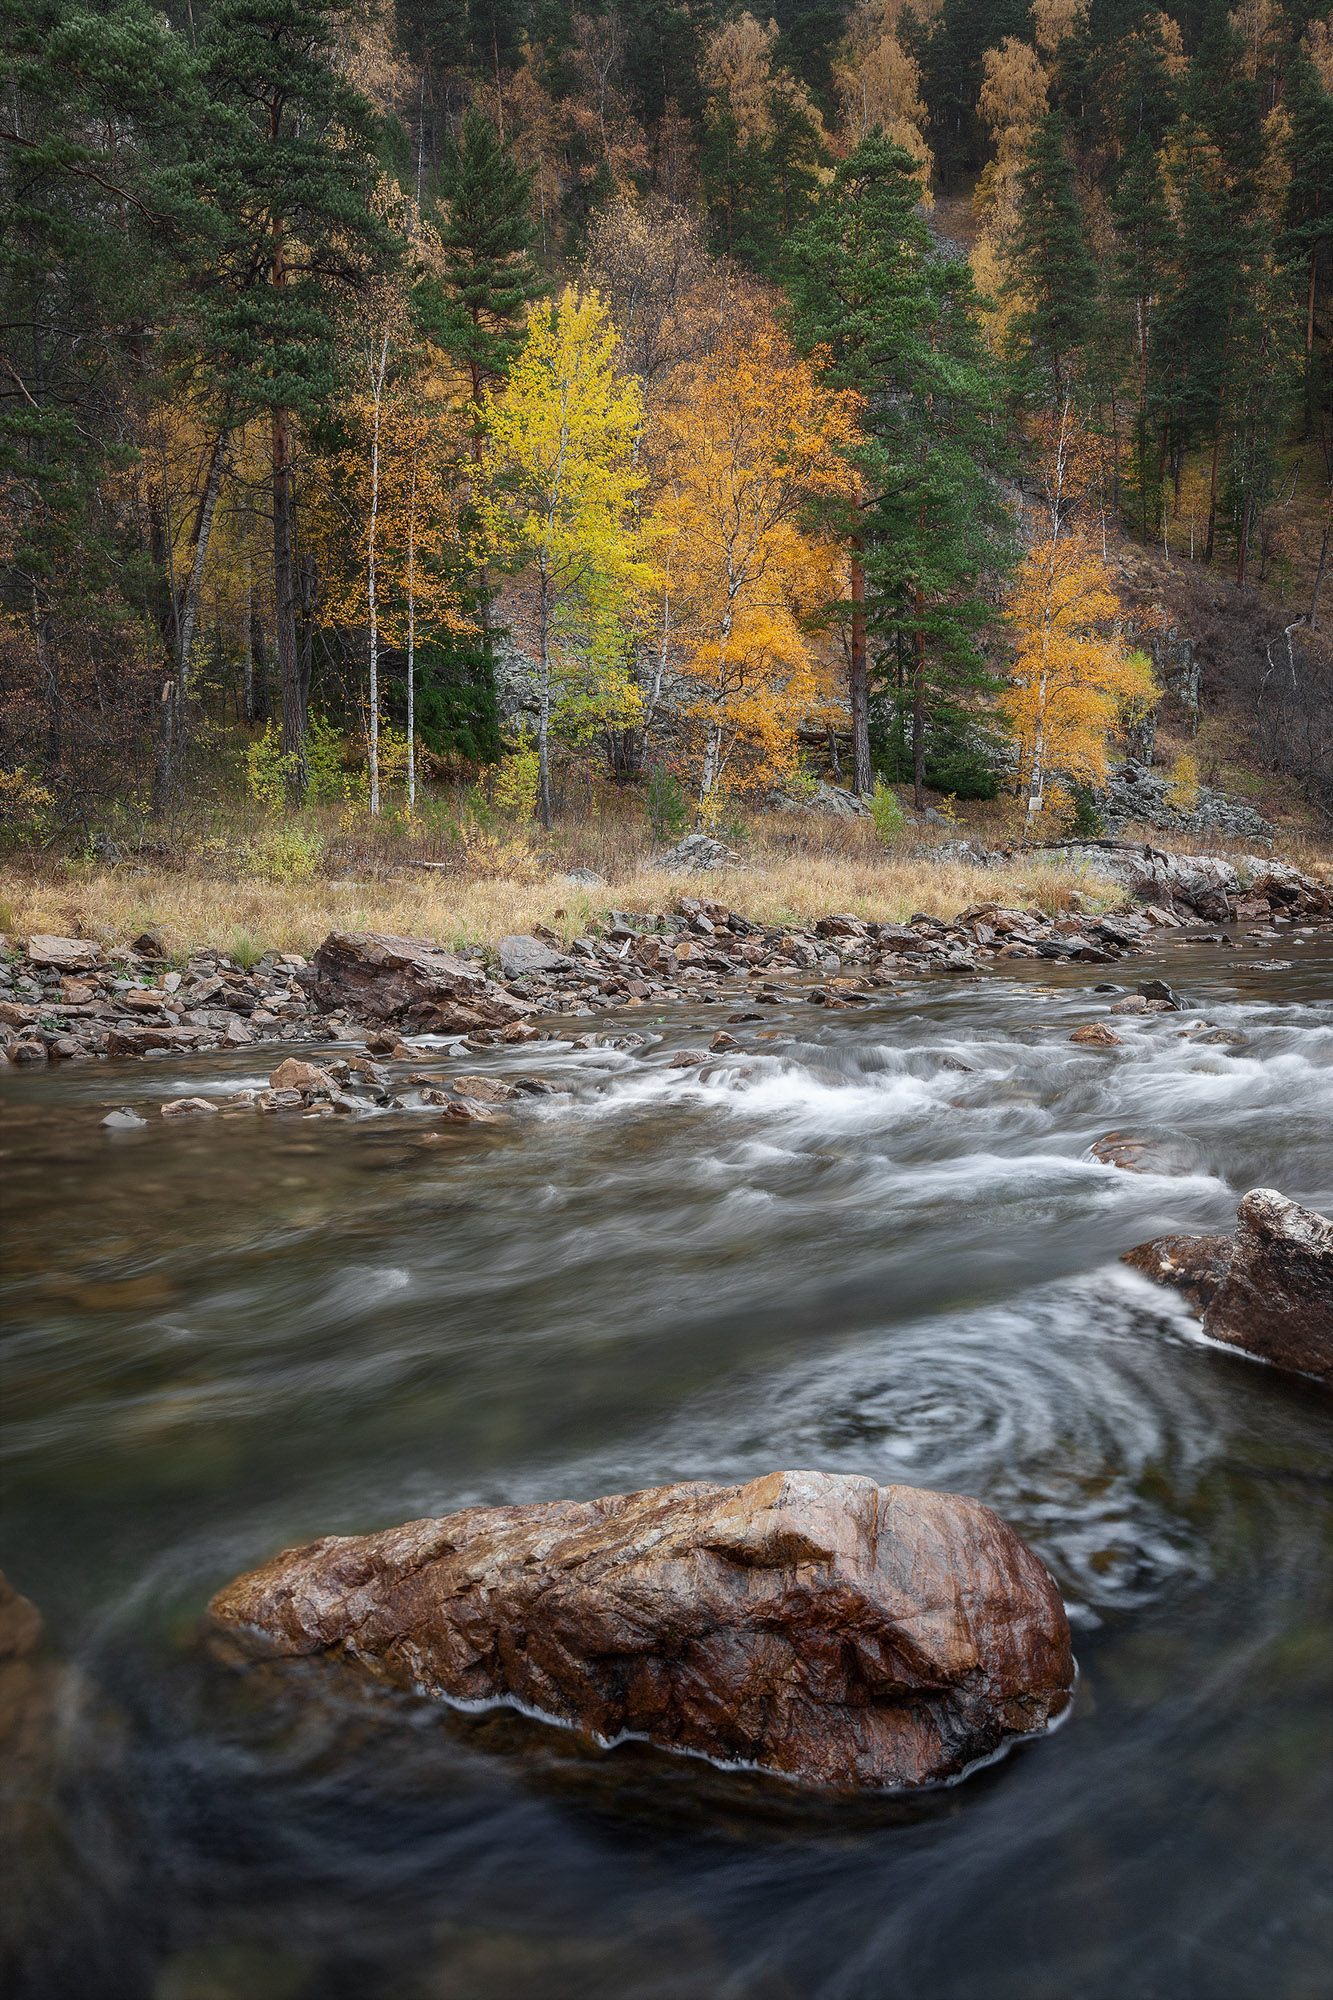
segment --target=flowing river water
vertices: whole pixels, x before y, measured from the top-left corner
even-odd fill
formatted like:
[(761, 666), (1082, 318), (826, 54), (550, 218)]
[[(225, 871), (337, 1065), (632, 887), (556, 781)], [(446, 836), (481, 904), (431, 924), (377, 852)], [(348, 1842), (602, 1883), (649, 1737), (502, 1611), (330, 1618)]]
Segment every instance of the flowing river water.
[[(106, 1133), (103, 1110), (265, 1081), (253, 1052), (4, 1078), (4, 1568), (42, 1610), (61, 1659), (59, 1783), (25, 1863), (27, 1986), (41, 2000), (948, 2000), (1323, 2000), (1333, 1957), (1332, 1399), (1324, 1389), (1205, 1344), (1185, 1307), (1118, 1264), (1118, 1252), (1159, 1232), (1229, 1227), (1239, 1192), (1265, 1184), (1333, 1213), (1333, 939), (1283, 938), (1289, 970), (1201, 943), (1106, 968), (1122, 981), (1162, 974), (1187, 997), (1186, 1013), (1117, 1019), (1122, 1049), (1071, 1046), (1072, 1028), (1105, 1015), (1098, 968), (1025, 963), (976, 980), (919, 982), (842, 1013), (793, 1000), (734, 1030), (748, 1054), (691, 1071), (666, 1062), (713, 1033), (723, 1008), (621, 1011), (577, 1029), (655, 1037), (636, 1051), (563, 1042), (462, 1058), (460, 1068), (539, 1072), (574, 1091), (523, 1105), (516, 1120), (421, 1142), (438, 1113), (321, 1119), (235, 1115)], [(786, 1785), (627, 1745), (606, 1754), (512, 1714), (472, 1717), (301, 1669), (237, 1676), (200, 1651), (195, 1623), (211, 1591), (285, 1544), (481, 1503), (602, 1494), (692, 1477), (734, 1481), (782, 1467), (849, 1471), (979, 1496), (1002, 1513), (1053, 1569), (1069, 1607), (1081, 1673), (1073, 1716), (1057, 1733), (949, 1790), (833, 1806)], [(1175, 1172), (1132, 1175), (1084, 1156), (1111, 1129), (1170, 1139)]]

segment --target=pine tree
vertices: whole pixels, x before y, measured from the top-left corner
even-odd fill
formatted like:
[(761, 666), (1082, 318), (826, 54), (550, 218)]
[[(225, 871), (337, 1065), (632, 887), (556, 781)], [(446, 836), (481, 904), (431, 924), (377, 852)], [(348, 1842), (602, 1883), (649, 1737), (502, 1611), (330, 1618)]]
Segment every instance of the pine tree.
[(1111, 288), (1127, 310), (1127, 331), (1136, 407), (1130, 486), (1139, 533), (1145, 540), (1157, 523), (1161, 503), (1162, 463), (1153, 439), (1152, 406), (1158, 395), (1157, 368), (1159, 354), (1158, 315), (1172, 283), (1176, 247), (1175, 230), (1162, 181), (1158, 158), (1148, 137), (1137, 138), (1126, 159), (1111, 210), (1118, 237)]
[(1020, 180), (1019, 216), (1013, 243), (1008, 289), (1022, 302), (1012, 329), (1026, 344), (1044, 392), (1054, 403), (1061, 403), (1081, 350), (1094, 332), (1097, 312), (1097, 271), (1089, 250), (1066, 143), (1065, 123), (1057, 108), (1038, 125)]
[[(187, 42), (139, 0), (103, 14), (60, 0), (0, 0), (0, 89), (5, 105), (0, 148), (0, 481), (5, 493), (4, 569), (11, 605), (31, 635), (47, 715), (46, 762), (51, 777), (61, 775), (64, 743), (59, 616), (121, 594), (150, 612), (167, 676), (175, 676), (179, 651), (179, 600), (173, 585), (171, 539), (159, 469), (145, 466), (139, 445), (163, 409), (162, 330), (181, 310), (180, 276), (201, 220), (183, 171), (201, 115), (197, 67)], [(106, 502), (106, 474), (139, 465), (149, 543), (146, 564), (115, 531)]]
[(341, 79), (332, 61), (338, 0), (217, 0), (203, 49), (211, 107), (210, 125), (195, 183), (213, 207), (216, 233), (210, 272), (201, 286), (198, 331), (206, 372), (235, 422), (261, 412), (269, 417), (276, 636), (282, 693), (282, 742), (292, 800), (301, 798), (305, 788), (308, 690), (297, 651), (293, 464), (293, 424), (326, 406), (339, 383), (335, 297), (391, 260), (392, 246), (370, 203), (379, 174), (376, 124), (370, 105)]
[[(530, 255), (534, 231), (530, 215), (531, 173), (515, 161), (488, 119), (473, 108), (465, 115), (458, 139), (447, 148), (438, 181), (442, 206), (437, 225), (442, 252), (440, 277), (444, 308), (432, 336), (471, 376), (474, 402), (479, 406), (485, 386), (506, 376), (524, 341), (527, 306), (547, 288)], [(475, 449), (480, 456), (481, 435), (478, 431)]]
[(980, 588), (983, 571), (1004, 564), (1003, 511), (991, 472), (999, 456), (997, 374), (983, 351), (970, 269), (935, 249), (919, 208), (913, 156), (874, 133), (843, 163), (811, 220), (792, 240), (786, 273), (795, 337), (805, 350), (826, 349), (833, 381), (862, 395), (864, 442), (853, 453), (860, 481), (858, 504), (842, 521), (852, 555), (851, 674), (855, 783), (870, 789), (868, 640), (879, 641), (879, 670), (896, 682), (892, 698), (902, 732), (910, 719), (911, 773), (922, 804), (928, 735), (959, 715), (960, 696), (987, 679), (975, 636), (991, 615)]
[(1288, 71), (1286, 98), (1290, 127), (1285, 149), (1289, 175), (1278, 254), (1291, 277), (1299, 299), (1303, 323), (1305, 419), (1308, 429), (1328, 400), (1323, 386), (1327, 379), (1329, 343), (1325, 337), (1321, 356), (1315, 349), (1320, 300), (1327, 302), (1333, 280), (1333, 93), (1326, 89), (1304, 49), (1298, 45)]

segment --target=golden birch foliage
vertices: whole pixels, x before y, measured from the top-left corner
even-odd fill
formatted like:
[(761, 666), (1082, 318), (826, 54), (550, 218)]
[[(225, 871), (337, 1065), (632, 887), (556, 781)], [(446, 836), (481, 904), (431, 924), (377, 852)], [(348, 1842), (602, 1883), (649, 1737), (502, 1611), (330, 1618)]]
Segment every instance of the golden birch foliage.
[(490, 490), (484, 513), (496, 544), (537, 574), (542, 675), (565, 659), (584, 686), (588, 662), (603, 661), (612, 680), (622, 620), (649, 584), (651, 572), (639, 553), (632, 520), (634, 498), (645, 480), (633, 457), (643, 414), (639, 383), (616, 373), (617, 332), (597, 294), (566, 287), (558, 302), (542, 301), (531, 315), (526, 343), (501, 393), (488, 396), (485, 469)]
[(1030, 45), (1010, 35), (999, 48), (987, 50), (983, 58), (983, 81), (978, 100), (978, 114), (990, 132), (996, 155), (981, 174), (973, 198), (973, 212), (1001, 242), (1011, 233), (1017, 216), (1018, 181), (1035, 129), (1048, 108), (1049, 74)]
[[(622, 89), (625, 49), (625, 27), (615, 10), (596, 14), (576, 12), (571, 18), (576, 48), (574, 65), (583, 90), (568, 100), (566, 106), (572, 129), (589, 153), (599, 152), (614, 181), (622, 187), (646, 176), (651, 162), (646, 137)], [(582, 178), (591, 179), (593, 169), (585, 169)]]
[(396, 21), (393, 0), (361, 0), (357, 8), (348, 8), (330, 16), (334, 40), (332, 63), (354, 88), (369, 99), (381, 116), (393, 112), (411, 90), (414, 77), (412, 66), (399, 54), (396, 41)]
[(733, 327), (710, 355), (677, 371), (671, 401), (652, 438), (659, 493), (647, 525), (662, 579), (660, 618), (684, 681), (678, 707), (691, 726), (691, 750), (701, 811), (710, 816), (725, 793), (783, 777), (794, 765), (797, 727), (810, 706), (824, 694), (824, 675), (799, 620), (829, 593), (832, 551), (800, 525), (810, 500), (849, 492), (852, 478), (844, 455), (856, 435), (858, 398), (822, 385), (815, 360), (799, 359), (770, 317)]
[(1037, 46), (1045, 53), (1053, 54), (1065, 37), (1087, 13), (1089, 0), (1034, 0), (1032, 11)]
[(1303, 37), (1309, 57), (1318, 75), (1324, 90), (1333, 93), (1333, 12), (1326, 19), (1314, 19), (1308, 24)]
[(708, 35), (699, 64), (700, 77), (712, 97), (723, 100), (735, 119), (738, 145), (743, 148), (753, 140), (769, 138), (774, 127), (769, 99), (773, 81), (772, 53), (780, 32), (774, 19), (765, 26), (747, 12)]
[(1115, 727), (1121, 705), (1156, 696), (1150, 663), (1143, 654), (1128, 651), (1120, 638), (1105, 631), (1122, 613), (1097, 544), (1086, 530), (1067, 528), (1038, 540), (1026, 553), (1007, 608), (1017, 639), (1009, 681), (999, 706), (1019, 745), (1021, 781), (1027, 793), (1030, 821), (1048, 804), (1054, 775), (1095, 784), (1105, 779), (1107, 738)]
[(1271, 65), (1284, 28), (1281, 12), (1271, 0), (1242, 0), (1242, 4), (1229, 14), (1229, 23), (1244, 44), (1246, 73), (1252, 80)]
[(709, 321), (716, 322), (718, 293), (725, 279), (716, 261), (708, 256), (701, 219), (685, 207), (653, 195), (643, 198), (623, 193), (613, 198), (589, 224), (586, 272), (618, 328), (621, 366), (639, 378), (647, 393), (676, 366), (700, 353), (708, 343)]
[[(442, 352), (430, 347), (409, 376), (388, 385), (380, 410), (379, 495), (376, 531), (380, 623), (387, 645), (405, 644), (410, 598), (414, 599), (416, 637), (426, 640), (439, 630), (466, 631), (475, 622), (463, 606), (470, 555), (460, 523), (469, 475), (468, 384)], [(327, 625), (365, 626), (367, 613), (370, 458), (368, 443), (375, 419), (371, 398), (363, 392), (348, 399), (340, 414), (349, 439), (342, 451), (328, 456), (311, 503), (311, 533), (320, 555), (323, 580), (321, 619)]]
[(920, 65), (903, 48), (887, 18), (891, 10), (884, 0), (862, 0), (850, 16), (841, 58), (833, 66), (834, 83), (840, 102), (845, 130), (853, 146), (877, 128), (919, 160), (923, 186), (927, 191), (934, 164), (933, 153), (924, 136), (928, 113), (921, 95)]

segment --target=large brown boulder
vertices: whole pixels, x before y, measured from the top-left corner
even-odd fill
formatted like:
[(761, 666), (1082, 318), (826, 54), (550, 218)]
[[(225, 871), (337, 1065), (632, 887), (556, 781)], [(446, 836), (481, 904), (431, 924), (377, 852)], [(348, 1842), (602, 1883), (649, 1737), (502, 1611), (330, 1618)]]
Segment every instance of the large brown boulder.
[(1235, 1345), (1283, 1367), (1333, 1381), (1333, 1221), (1271, 1190), (1260, 1188), (1247, 1193), (1240, 1205), (1233, 1248), (1224, 1280), (1213, 1295), (1204, 1314), (1203, 1329), (1213, 1339)]
[(839, 1789), (914, 1786), (953, 1778), (1015, 1737), (1040, 1732), (1067, 1707), (1075, 1671), (1058, 1587), (1036, 1557), (990, 1509), (971, 1499), (816, 1472), (779, 1472), (737, 1487), (683, 1484), (585, 1502), (478, 1508), (364, 1537), (331, 1537), (284, 1553), (220, 1591), (208, 1610), (213, 1642), (232, 1658), (337, 1654), (380, 1680), (465, 1705), (515, 1705), (609, 1744), (626, 1737)]
[(417, 1032), (460, 1033), (476, 1028), (506, 1025), (531, 1010), (467, 962), (429, 941), (374, 933), (334, 932), (320, 945), (302, 979), (322, 1012), (344, 1009), (362, 1021), (392, 1021)]

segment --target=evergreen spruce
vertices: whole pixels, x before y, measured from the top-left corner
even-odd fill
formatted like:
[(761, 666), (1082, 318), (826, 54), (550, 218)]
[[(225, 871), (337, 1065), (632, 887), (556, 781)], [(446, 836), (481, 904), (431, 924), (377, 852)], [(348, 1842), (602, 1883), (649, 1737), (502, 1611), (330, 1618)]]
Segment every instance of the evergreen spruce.
[(999, 459), (1000, 383), (981, 342), (975, 292), (967, 263), (939, 252), (920, 213), (914, 160), (876, 132), (843, 163), (810, 221), (793, 239), (786, 267), (794, 335), (805, 349), (828, 348), (835, 382), (858, 390), (865, 399), (860, 503), (844, 528), (852, 554), (851, 675), (855, 780), (859, 790), (870, 786), (868, 638), (876, 642), (876, 672), (887, 692), (921, 806), (930, 736), (963, 727), (967, 692), (990, 684), (977, 636), (991, 617), (982, 577), (1007, 561), (1006, 519), (992, 471)]
[(1162, 181), (1158, 157), (1149, 138), (1137, 138), (1128, 155), (1111, 210), (1116, 228), (1115, 266), (1110, 288), (1124, 309), (1124, 341), (1134, 388), (1135, 412), (1130, 481), (1131, 517), (1145, 540), (1157, 527), (1161, 507), (1162, 455), (1157, 447), (1153, 416), (1159, 398), (1159, 314), (1173, 281), (1176, 247), (1175, 230)]
[(1081, 351), (1094, 331), (1097, 315), (1098, 273), (1087, 244), (1061, 112), (1054, 110), (1038, 125), (1020, 181), (1020, 208), (1013, 248), (1010, 288), (1022, 302), (1012, 328), (1026, 343), (1042, 392), (1058, 405), (1067, 393)]
[(439, 180), (441, 210), (437, 224), (444, 253), (443, 311), (434, 337), (470, 373), (474, 402), (479, 405), (485, 384), (504, 379), (523, 343), (528, 304), (547, 288), (530, 254), (534, 234), (530, 213), (532, 175), (515, 161), (488, 119), (474, 109), (465, 114), (459, 138), (447, 148)]
[[(1329, 369), (1328, 306), (1333, 284), (1333, 94), (1326, 90), (1303, 48), (1298, 45), (1287, 76), (1286, 107), (1291, 124), (1285, 152), (1289, 177), (1277, 252), (1290, 278), (1300, 314), (1305, 422), (1308, 432), (1328, 407)], [(1316, 337), (1320, 324), (1326, 329), (1321, 348)]]
[(196, 184), (214, 209), (217, 242), (200, 294), (199, 336), (206, 372), (236, 421), (262, 411), (270, 420), (276, 639), (282, 691), (282, 738), (292, 799), (303, 796), (306, 778), (308, 679), (297, 653), (293, 461), (293, 423), (320, 411), (340, 380), (334, 311), (337, 292), (360, 282), (390, 257), (389, 239), (369, 205), (379, 173), (377, 125), (371, 107), (340, 75), (332, 60), (338, 7), (333, 0), (217, 0), (203, 50), (212, 116)]

